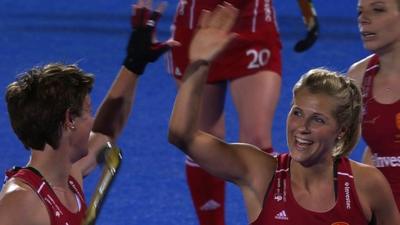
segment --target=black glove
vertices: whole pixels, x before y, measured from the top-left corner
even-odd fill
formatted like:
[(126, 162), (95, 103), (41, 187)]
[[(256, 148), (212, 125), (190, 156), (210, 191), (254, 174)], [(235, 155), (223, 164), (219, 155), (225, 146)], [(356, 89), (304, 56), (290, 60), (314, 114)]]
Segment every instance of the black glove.
[(151, 11), (144, 7), (140, 8), (136, 8), (135, 13), (131, 18), (131, 22), (133, 30), (130, 36), (127, 48), (127, 55), (124, 60), (123, 65), (129, 70), (133, 72), (138, 75), (140, 75), (143, 73), (147, 63), (156, 61), (163, 53), (171, 48), (164, 42), (159, 42), (153, 43), (154, 34), (156, 25), (162, 14), (156, 11)]

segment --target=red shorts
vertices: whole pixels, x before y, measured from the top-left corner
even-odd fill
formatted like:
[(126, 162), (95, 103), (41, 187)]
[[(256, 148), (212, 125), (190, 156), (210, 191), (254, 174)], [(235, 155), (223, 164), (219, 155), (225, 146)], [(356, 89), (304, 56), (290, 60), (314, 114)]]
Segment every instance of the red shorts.
[[(276, 24), (275, 14), (271, 4), (270, 0), (245, 0), (232, 2), (240, 11), (237, 22), (233, 29), (238, 35), (214, 61), (211, 66), (207, 83), (215, 83), (221, 81), (230, 80), (257, 73), (260, 71), (269, 70), (281, 74), (282, 69), (281, 54), (281, 43), (278, 30)], [(174, 75), (177, 79), (181, 79), (188, 64), (188, 48), (196, 26), (198, 17), (202, 9), (212, 9), (217, 5), (216, 1), (202, 0), (188, 0), (186, 4), (179, 3), (177, 10), (174, 23), (172, 27), (173, 38), (181, 43), (182, 46), (173, 48), (168, 56), (168, 62), (169, 72)]]

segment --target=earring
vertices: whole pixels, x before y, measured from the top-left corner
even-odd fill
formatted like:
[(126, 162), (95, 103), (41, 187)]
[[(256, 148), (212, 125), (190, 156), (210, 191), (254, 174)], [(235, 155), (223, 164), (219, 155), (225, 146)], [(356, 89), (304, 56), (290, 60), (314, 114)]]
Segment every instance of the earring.
[(73, 119), (71, 126), (69, 127), (71, 130), (75, 130), (76, 129), (75, 125), (75, 121)]

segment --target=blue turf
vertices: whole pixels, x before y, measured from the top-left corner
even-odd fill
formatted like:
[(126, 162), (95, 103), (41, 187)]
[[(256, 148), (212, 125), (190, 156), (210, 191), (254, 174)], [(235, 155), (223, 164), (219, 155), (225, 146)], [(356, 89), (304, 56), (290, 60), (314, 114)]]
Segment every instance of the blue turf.
[[(120, 66), (129, 32), (130, 1), (124, 0), (120, 1), (40, 0), (42, 1), (0, 0), (0, 85), (3, 96), (5, 86), (13, 80), (15, 75), (33, 66), (55, 61), (70, 63), (78, 62), (84, 69), (95, 74), (97, 78), (92, 96), (95, 109), (105, 94)], [(136, 100), (131, 119), (118, 143), (124, 152), (124, 160), (119, 174), (105, 203), (97, 224), (157, 224), (161, 225), (182, 224), (197, 224), (185, 180), (183, 168), (183, 155), (168, 143), (166, 137), (168, 120), (176, 91), (174, 81), (165, 73), (165, 60), (160, 60), (148, 68), (138, 87)], [(291, 98), (291, 88), (300, 75), (311, 68), (322, 66), (345, 72), (352, 62), (368, 54), (362, 47), (357, 30), (356, 17), (356, 1), (338, 0), (334, 1), (315, 1), (321, 25), (321, 34), (315, 46), (305, 53), (295, 53), (292, 49), (295, 42), (304, 36), (305, 32), (296, 1), (276, 1), (279, 25), (284, 46), (283, 53), (284, 62), (283, 85), (281, 97), (273, 128), (274, 146), (281, 151), (285, 151), (285, 121)], [(25, 165), (29, 155), (15, 137), (10, 127), (4, 101), (0, 102), (0, 139), (2, 155), (0, 162), (0, 172), (14, 165)], [(227, 218), (228, 224), (246, 224), (245, 212), (240, 193), (236, 187), (228, 185)], [(159, 37), (162, 41), (169, 37), (169, 28), (177, 0), (169, 1), (169, 7), (159, 26)], [(228, 140), (235, 140), (237, 136), (236, 114), (228, 95), (227, 116)], [(85, 180), (85, 192), (90, 195), (95, 186), (100, 169)], [(353, 152), (352, 159), (360, 160), (363, 143)]]

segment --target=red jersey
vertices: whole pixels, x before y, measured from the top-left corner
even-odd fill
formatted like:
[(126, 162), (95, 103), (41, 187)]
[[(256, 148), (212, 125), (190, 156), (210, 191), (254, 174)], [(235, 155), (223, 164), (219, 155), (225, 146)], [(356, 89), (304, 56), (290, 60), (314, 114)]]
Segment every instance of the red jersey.
[(63, 205), (46, 180), (39, 174), (30, 169), (26, 168), (22, 168), (20, 169), (14, 169), (6, 171), (6, 180), (12, 178), (16, 178), (20, 180), (31, 187), (41, 199), (43, 203), (46, 207), (49, 214), (51, 225), (80, 225), (84, 219), (85, 214), (86, 210), (86, 205), (83, 192), (78, 182), (70, 175), (68, 181), (69, 187), (75, 195), (78, 206), (78, 212), (72, 212)]
[(383, 104), (376, 101), (373, 94), (373, 84), (375, 76), (378, 74), (379, 68), (379, 59), (377, 55), (373, 55), (369, 62), (368, 66), (365, 72), (361, 89), (363, 96), (363, 102), (364, 106), (363, 110), (362, 135), (365, 141), (370, 148), (373, 158), (374, 165), (383, 173), (389, 182), (393, 191), (398, 208), (400, 209), (400, 100), (399, 100), (392, 104)]
[(336, 172), (337, 178), (336, 186), (337, 194), (337, 200), (335, 206), (327, 212), (314, 212), (303, 208), (297, 203), (291, 191), (290, 174), (290, 158), (289, 154), (282, 154), (277, 156), (278, 160), (278, 166), (265, 199), (263, 208), (258, 218), (252, 225), (265, 225), (269, 224), (280, 225), (354, 225), (367, 225), (368, 222), (364, 215), (356, 192), (352, 173), (349, 160), (344, 157), (337, 160), (337, 168)]
[[(281, 44), (275, 16), (275, 11), (272, 5), (272, 0), (226, 0), (239, 9), (239, 14), (236, 23), (232, 29), (238, 36), (232, 41), (228, 45), (220, 55), (213, 61), (208, 74), (208, 83), (213, 83), (221, 81), (230, 80), (244, 76), (250, 75), (265, 70), (271, 70), (281, 75), (282, 66), (281, 57)], [(167, 56), (168, 60), (168, 71), (180, 80), (188, 64), (188, 49), (198, 21), (200, 14), (203, 9), (212, 10), (219, 4), (225, 2), (221, 0), (181, 0), (178, 5), (172, 30), (172, 38), (180, 42), (183, 45), (171, 49)]]

